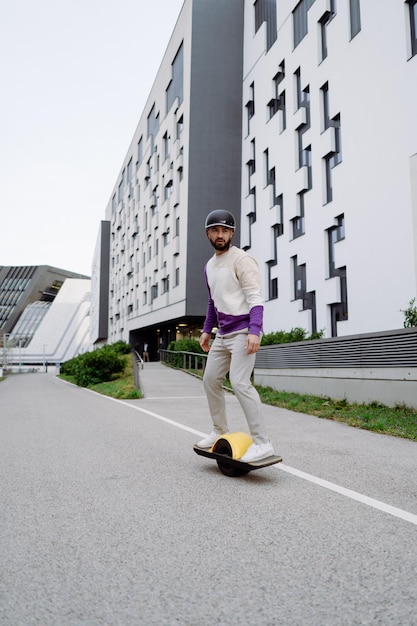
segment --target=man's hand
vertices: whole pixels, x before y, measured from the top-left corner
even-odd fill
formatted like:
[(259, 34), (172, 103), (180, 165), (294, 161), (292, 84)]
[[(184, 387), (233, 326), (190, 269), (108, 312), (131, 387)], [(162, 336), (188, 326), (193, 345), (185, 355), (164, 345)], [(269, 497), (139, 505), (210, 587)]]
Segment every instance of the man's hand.
[(248, 334), (247, 337), (245, 345), (245, 349), (247, 350), (247, 354), (251, 354), (255, 353), (259, 350), (260, 346), (260, 338), (258, 335), (252, 334)]
[(210, 348), (210, 344), (211, 334), (203, 332), (201, 335), (199, 340), (200, 346), (204, 352), (209, 352)]

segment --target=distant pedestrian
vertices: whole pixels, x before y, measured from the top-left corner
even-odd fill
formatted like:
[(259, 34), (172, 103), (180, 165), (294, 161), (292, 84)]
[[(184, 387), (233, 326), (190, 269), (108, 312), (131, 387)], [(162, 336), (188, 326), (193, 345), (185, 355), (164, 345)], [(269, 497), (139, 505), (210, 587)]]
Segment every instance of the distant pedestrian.
[(148, 343), (144, 343), (143, 356), (143, 361), (145, 362), (149, 362), (149, 358)]

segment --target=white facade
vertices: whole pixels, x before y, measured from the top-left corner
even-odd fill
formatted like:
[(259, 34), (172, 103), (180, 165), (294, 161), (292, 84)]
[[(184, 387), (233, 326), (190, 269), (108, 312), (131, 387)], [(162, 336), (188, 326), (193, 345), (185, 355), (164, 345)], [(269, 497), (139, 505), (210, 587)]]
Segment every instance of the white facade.
[(241, 0), (186, 0), (183, 6), (143, 112), (116, 181), (106, 212), (106, 220), (110, 222), (109, 343), (124, 339), (140, 350), (145, 342), (150, 344), (151, 356), (157, 354), (158, 346), (167, 344), (182, 332), (187, 336), (201, 326), (206, 311), (207, 295), (203, 273), (204, 265), (211, 252), (204, 230), (204, 219), (208, 212), (225, 204), (237, 213), (240, 208), (241, 97), (243, 27), (243, 4)]
[[(129, 340), (129, 331), (137, 325), (137, 317), (141, 315), (141, 324), (145, 326), (163, 321), (166, 315), (166, 307), (173, 307), (177, 316), (185, 315), (185, 264), (179, 265), (178, 260), (181, 250), (179, 233), (176, 229), (176, 224), (180, 223), (181, 242), (187, 241), (187, 206), (185, 197), (179, 210), (179, 200), (188, 175), (186, 167), (182, 181), (180, 175), (183, 170), (184, 158), (182, 148), (188, 141), (188, 122), (180, 134), (180, 121), (184, 114), (185, 102), (189, 103), (189, 97), (186, 93), (182, 102), (177, 102), (167, 113), (165, 109), (165, 91), (171, 79), (172, 63), (184, 39), (185, 55), (189, 57), (190, 37), (183, 35), (191, 18), (188, 11), (182, 11), (180, 21), (170, 41), (160, 68), (142, 116), (126, 156), (106, 212), (106, 218), (111, 224), (110, 261), (110, 281), (109, 340), (111, 344), (120, 339)], [(157, 116), (159, 128), (157, 145), (154, 134), (148, 134), (148, 115), (152, 112)], [(161, 294), (161, 283), (169, 275), (171, 289)], [(161, 144), (164, 136), (170, 137), (170, 145)], [(172, 186), (174, 196), (168, 195)], [(178, 279), (178, 285), (174, 284), (176, 275)], [(190, 71), (185, 65), (184, 72)]]
[[(257, 259), (261, 270), (265, 300), (264, 332), (302, 327), (309, 332), (323, 331), (325, 337), (350, 335), (402, 328), (404, 319), (403, 311), (417, 294), (417, 117), (415, 110), (417, 87), (416, 23), (411, 26), (410, 4), (417, 20), (416, 1), (304, 0), (186, 0), (182, 9), (107, 206), (105, 218), (110, 224), (109, 316), (108, 343), (123, 339), (137, 347), (146, 340), (156, 352), (163, 335), (168, 343), (185, 328), (185, 336), (198, 331), (205, 313), (207, 295), (202, 275), (204, 264), (211, 253), (202, 226), (206, 214), (214, 208), (229, 208), (240, 223), (234, 241)], [(95, 320), (100, 311), (93, 305)]]
[[(354, 334), (401, 328), (404, 318), (401, 311), (417, 293), (417, 57), (411, 54), (409, 5), (401, 1), (361, 2), (359, 31), (352, 37), (350, 3), (345, 1), (316, 0), (312, 3), (285, 0), (276, 2), (277, 34), (275, 42), (267, 49), (267, 20), (258, 27), (256, 11), (267, 2), (247, 0), (245, 6), (243, 97), (243, 131), (241, 245), (258, 260), (261, 268), (266, 302), (264, 328), (268, 332), (300, 326), (308, 330), (324, 330), (325, 336)], [(293, 10), (302, 11), (307, 15), (307, 33), (295, 46)], [(333, 235), (333, 258), (328, 250), (331, 231)], [(326, 174), (326, 162), (335, 164)], [(343, 292), (346, 275), (347, 299)]]

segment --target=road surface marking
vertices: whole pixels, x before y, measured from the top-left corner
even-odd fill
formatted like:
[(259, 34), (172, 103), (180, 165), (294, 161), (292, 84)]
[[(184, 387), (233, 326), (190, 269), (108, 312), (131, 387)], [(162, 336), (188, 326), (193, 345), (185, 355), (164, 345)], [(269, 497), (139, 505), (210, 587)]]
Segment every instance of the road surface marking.
[(369, 497), (352, 490), (343, 487), (336, 484), (299, 470), (286, 465), (282, 463), (273, 467), (279, 469), (293, 475), (330, 490), (379, 510), (404, 520), (413, 524), (417, 525), (417, 515), (408, 512), (375, 499)]

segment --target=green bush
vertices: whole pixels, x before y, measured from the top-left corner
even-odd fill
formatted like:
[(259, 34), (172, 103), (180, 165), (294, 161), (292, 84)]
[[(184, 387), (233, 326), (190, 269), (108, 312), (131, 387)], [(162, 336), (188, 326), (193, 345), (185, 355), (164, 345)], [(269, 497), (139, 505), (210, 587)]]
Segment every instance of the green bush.
[(261, 344), (262, 346), (294, 342), (298, 342), (306, 340), (319, 339), (323, 336), (323, 331), (317, 331), (313, 333), (309, 336), (307, 336), (307, 332), (304, 328), (296, 327), (288, 331), (278, 331), (264, 334), (262, 337)]
[(80, 355), (62, 364), (61, 369), (61, 374), (70, 376), (74, 378), (77, 385), (85, 387), (107, 381), (111, 380), (114, 375), (122, 373), (125, 367), (125, 362), (122, 355), (125, 354), (125, 347), (120, 344), (125, 342), (117, 342), (117, 344), (106, 345), (101, 348)]
[(404, 328), (408, 328), (417, 327), (417, 307), (415, 304), (416, 298), (410, 299), (409, 305), (407, 309), (401, 311), (404, 315), (405, 318), (404, 323)]
[[(185, 338), (179, 340), (170, 342), (168, 346), (168, 350), (169, 350), (181, 353), (184, 352), (198, 353), (204, 354), (204, 352), (201, 348), (198, 340), (189, 338)], [(184, 363), (184, 359), (182, 354), (175, 355), (171, 353), (167, 355), (167, 362), (175, 367), (182, 368)]]
[(129, 354), (131, 351), (131, 346), (126, 342), (122, 340), (120, 340), (112, 344), (111, 345), (111, 346), (115, 351), (118, 354)]
[(183, 351), (197, 353), (203, 353), (198, 340), (189, 338), (186, 338), (175, 341), (172, 341), (169, 345), (167, 350), (179, 351)]

